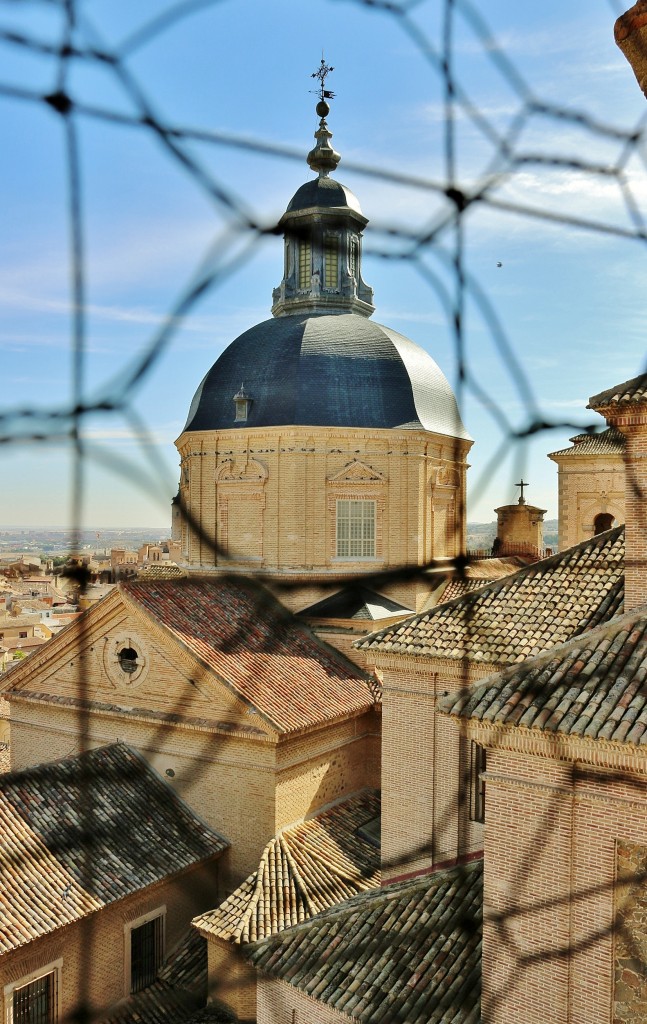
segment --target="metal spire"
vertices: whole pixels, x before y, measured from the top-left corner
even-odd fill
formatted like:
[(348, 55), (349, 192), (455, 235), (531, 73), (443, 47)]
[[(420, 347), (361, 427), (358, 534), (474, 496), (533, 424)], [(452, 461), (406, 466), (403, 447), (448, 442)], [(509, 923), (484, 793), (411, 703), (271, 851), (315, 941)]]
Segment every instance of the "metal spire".
[(330, 112), (330, 108), (327, 100), (334, 98), (335, 93), (325, 88), (327, 75), (335, 69), (326, 64), (324, 56), (322, 55), (320, 67), (310, 76), (318, 80), (319, 85), (315, 93), (320, 96), (316, 108), (316, 112), (320, 119), (319, 127), (315, 134), (317, 141), (316, 146), (308, 153), (307, 162), (311, 169), (318, 172), (320, 177), (325, 177), (336, 168), (341, 158), (329, 142), (333, 135), (329, 130), (325, 119)]

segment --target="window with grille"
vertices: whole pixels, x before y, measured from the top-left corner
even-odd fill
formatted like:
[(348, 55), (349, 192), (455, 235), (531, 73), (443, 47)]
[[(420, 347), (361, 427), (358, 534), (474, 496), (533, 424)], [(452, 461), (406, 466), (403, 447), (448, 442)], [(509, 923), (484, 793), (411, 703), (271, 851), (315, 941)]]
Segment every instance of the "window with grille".
[(485, 816), (485, 780), (482, 775), (486, 770), (486, 748), (475, 742), (471, 742), (470, 747), (470, 819), (477, 822), (484, 822)]
[(337, 500), (337, 558), (375, 558), (375, 534), (376, 504), (374, 500)]
[(324, 241), (324, 284), (326, 289), (335, 290), (338, 288), (339, 269), (339, 240), (337, 235), (326, 235)]
[(298, 288), (302, 290), (306, 290), (310, 288), (312, 275), (311, 262), (311, 246), (309, 241), (301, 240), (299, 244), (298, 281)]
[(12, 1016), (13, 1024), (55, 1024), (58, 1020), (58, 971), (54, 970), (14, 990), (12, 1000)]
[(161, 914), (130, 930), (130, 989), (132, 993), (137, 992), (151, 984), (155, 980), (163, 959), (164, 935), (164, 918)]

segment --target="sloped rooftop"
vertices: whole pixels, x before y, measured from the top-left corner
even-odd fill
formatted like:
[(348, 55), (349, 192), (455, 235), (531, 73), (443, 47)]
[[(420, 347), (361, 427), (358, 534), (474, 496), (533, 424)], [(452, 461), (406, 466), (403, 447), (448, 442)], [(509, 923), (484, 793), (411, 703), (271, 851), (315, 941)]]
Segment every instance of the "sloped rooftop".
[(378, 793), (370, 792), (348, 800), (317, 816), (285, 830), (265, 846), (258, 869), (217, 908), (194, 919), (193, 923), (203, 935), (216, 937), (239, 944), (255, 942), (308, 919), (326, 909), (363, 891), (380, 885), (380, 863), (379, 830), (376, 839), (364, 827), (380, 818), (380, 802)]
[(409, 608), (359, 584), (352, 584), (335, 594), (321, 600), (298, 613), (300, 617), (343, 619), (376, 620), (383, 618), (409, 614), (414, 610)]
[(646, 372), (601, 392), (591, 397), (587, 408), (596, 410), (613, 406), (623, 406), (640, 403), (647, 401), (647, 372)]
[(443, 657), (504, 665), (522, 661), (610, 619), (622, 610), (624, 590), (624, 527), (618, 527), (533, 564), (475, 591), (367, 636), (354, 644), (358, 648), (423, 657)]
[(568, 456), (624, 455), (626, 442), (623, 434), (615, 428), (611, 427), (599, 433), (582, 433), (570, 438), (573, 446), (548, 454), (549, 458)]
[(624, 615), (552, 650), (547, 654), (527, 660), (522, 666), (506, 670), (476, 686), (438, 702), (440, 711), (455, 717), (539, 730), (560, 735), (579, 736), (647, 746), (647, 612), (644, 608)]
[(225, 850), (228, 843), (196, 817), (140, 756), (121, 743), (76, 756), (0, 776), (0, 954), (21, 946)]
[(251, 946), (248, 959), (262, 972), (289, 984), (354, 1021), (370, 1024), (378, 1021), (405, 1021), (409, 1024), (477, 1024), (480, 1020), (481, 947), (482, 913), (482, 861), (411, 881), (388, 886), (358, 896), (302, 925)]
[(263, 588), (244, 581), (221, 578), (214, 580), (188, 578), (183, 580), (129, 581), (119, 585), (120, 592), (143, 610), (264, 717), (271, 726), (281, 733), (294, 731), (368, 709), (375, 703), (376, 695), (369, 676), (342, 655), (319, 641)]

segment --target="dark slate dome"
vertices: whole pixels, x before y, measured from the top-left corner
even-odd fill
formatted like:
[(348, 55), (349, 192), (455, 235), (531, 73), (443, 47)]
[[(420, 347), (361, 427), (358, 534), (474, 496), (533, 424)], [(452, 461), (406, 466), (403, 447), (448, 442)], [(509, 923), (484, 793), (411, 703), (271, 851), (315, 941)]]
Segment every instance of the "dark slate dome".
[(319, 177), (303, 184), (297, 191), (288, 204), (286, 214), (315, 207), (348, 209), (362, 216), (359, 201), (352, 191), (335, 179), (328, 177)]
[[(445, 377), (431, 357), (406, 337), (355, 313), (280, 316), (261, 323), (241, 334), (221, 355), (203, 379), (193, 399), (184, 430), (214, 430), (291, 425), (366, 428), (397, 428), (424, 429), (445, 435), (469, 439), (459, 415), (455, 397)], [(234, 399), (242, 387), (251, 404), (245, 421), (236, 422)]]

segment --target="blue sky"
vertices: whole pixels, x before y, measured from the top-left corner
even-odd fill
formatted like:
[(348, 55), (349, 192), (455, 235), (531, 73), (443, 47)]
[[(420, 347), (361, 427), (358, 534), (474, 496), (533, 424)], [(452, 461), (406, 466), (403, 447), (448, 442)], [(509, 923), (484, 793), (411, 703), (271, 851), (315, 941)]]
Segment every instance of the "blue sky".
[[(95, 526), (150, 525), (164, 531), (177, 478), (176, 440), (198, 382), (223, 349), (240, 332), (268, 316), (272, 289), (281, 277), (281, 240), (251, 233), (231, 209), (262, 227), (272, 227), (297, 187), (311, 175), (304, 161), (316, 124), (311, 76), (323, 52), (335, 69), (329, 80), (337, 95), (328, 121), (343, 160), (336, 176), (355, 191), (370, 222), (365, 238), (364, 278), (375, 288), (376, 319), (407, 335), (430, 352), (453, 383), (457, 380), (456, 346), (446, 302), (454, 300), (454, 228), (438, 229), (452, 206), (440, 189), (447, 179), (443, 82), (434, 64), (442, 36), (442, 5), (431, 0), (410, 4), (408, 19), (353, 0), (224, 0), (186, 5), (187, 15), (148, 38), (136, 33), (174, 4), (141, 0), (83, 0), (73, 42), (81, 49), (123, 49), (125, 69), (166, 125), (218, 133), (219, 144), (184, 139), (178, 145), (233, 206), (228, 207), (185, 170), (151, 130), (90, 115), (89, 108), (132, 117), (137, 107), (112, 65), (92, 59), (70, 60), (64, 89), (87, 110), (73, 116), (79, 139), (87, 299), (84, 399), (121, 398), (133, 367), (202, 264), (230, 266), (182, 320), (121, 412), (84, 418), (83, 522)], [(627, 149), (625, 137), (643, 122), (647, 106), (612, 36), (617, 8), (606, 0), (575, 0), (524, 5), (483, 0), (477, 8), (492, 37), (484, 41), (458, 2), (453, 31), (453, 71), (461, 101), (455, 109), (455, 185), (468, 193), (491, 179), (486, 201), (473, 204), (462, 219), (467, 288), (463, 336), (470, 374), (491, 404), (462, 393), (463, 418), (476, 441), (471, 456), (469, 518), (488, 522), (495, 506), (513, 500), (519, 472), (531, 483), (527, 499), (557, 514), (556, 467), (546, 457), (593, 417), (584, 409), (589, 396), (644, 369), (647, 250), (643, 241), (558, 222), (561, 216), (630, 232), (636, 227), (626, 207), (629, 194), (638, 213), (647, 211), (647, 173), (637, 145)], [(58, 88), (58, 58), (6, 40), (1, 42), (0, 103), (5, 142), (0, 170), (3, 213), (0, 237), (0, 338), (5, 426), (18, 439), (1, 447), (0, 524), (69, 526), (74, 458), (70, 441), (49, 436), (64, 421), (12, 415), (26, 407), (43, 414), (65, 410), (71, 401), (71, 311), (64, 123), (59, 114), (30, 95), (45, 95)], [(0, 28), (58, 46), (66, 28), (58, 2), (0, 2)], [(519, 432), (534, 418), (558, 426), (521, 444), (506, 439), (501, 414)], [(519, 126), (510, 147), (519, 163), (501, 177), (496, 141)], [(496, 342), (483, 303), (496, 313), (519, 370)], [(597, 128), (528, 108), (530, 100), (586, 117)], [(401, 258), (425, 229), (434, 229), (434, 242), (419, 249), (420, 261)], [(533, 413), (520, 381), (527, 381), (537, 402)], [(624, 157), (622, 182), (607, 171)], [(23, 441), (24, 434), (45, 432), (47, 440)], [(268, 145), (265, 153), (244, 145), (250, 140)], [(548, 211), (550, 219), (522, 212)]]

